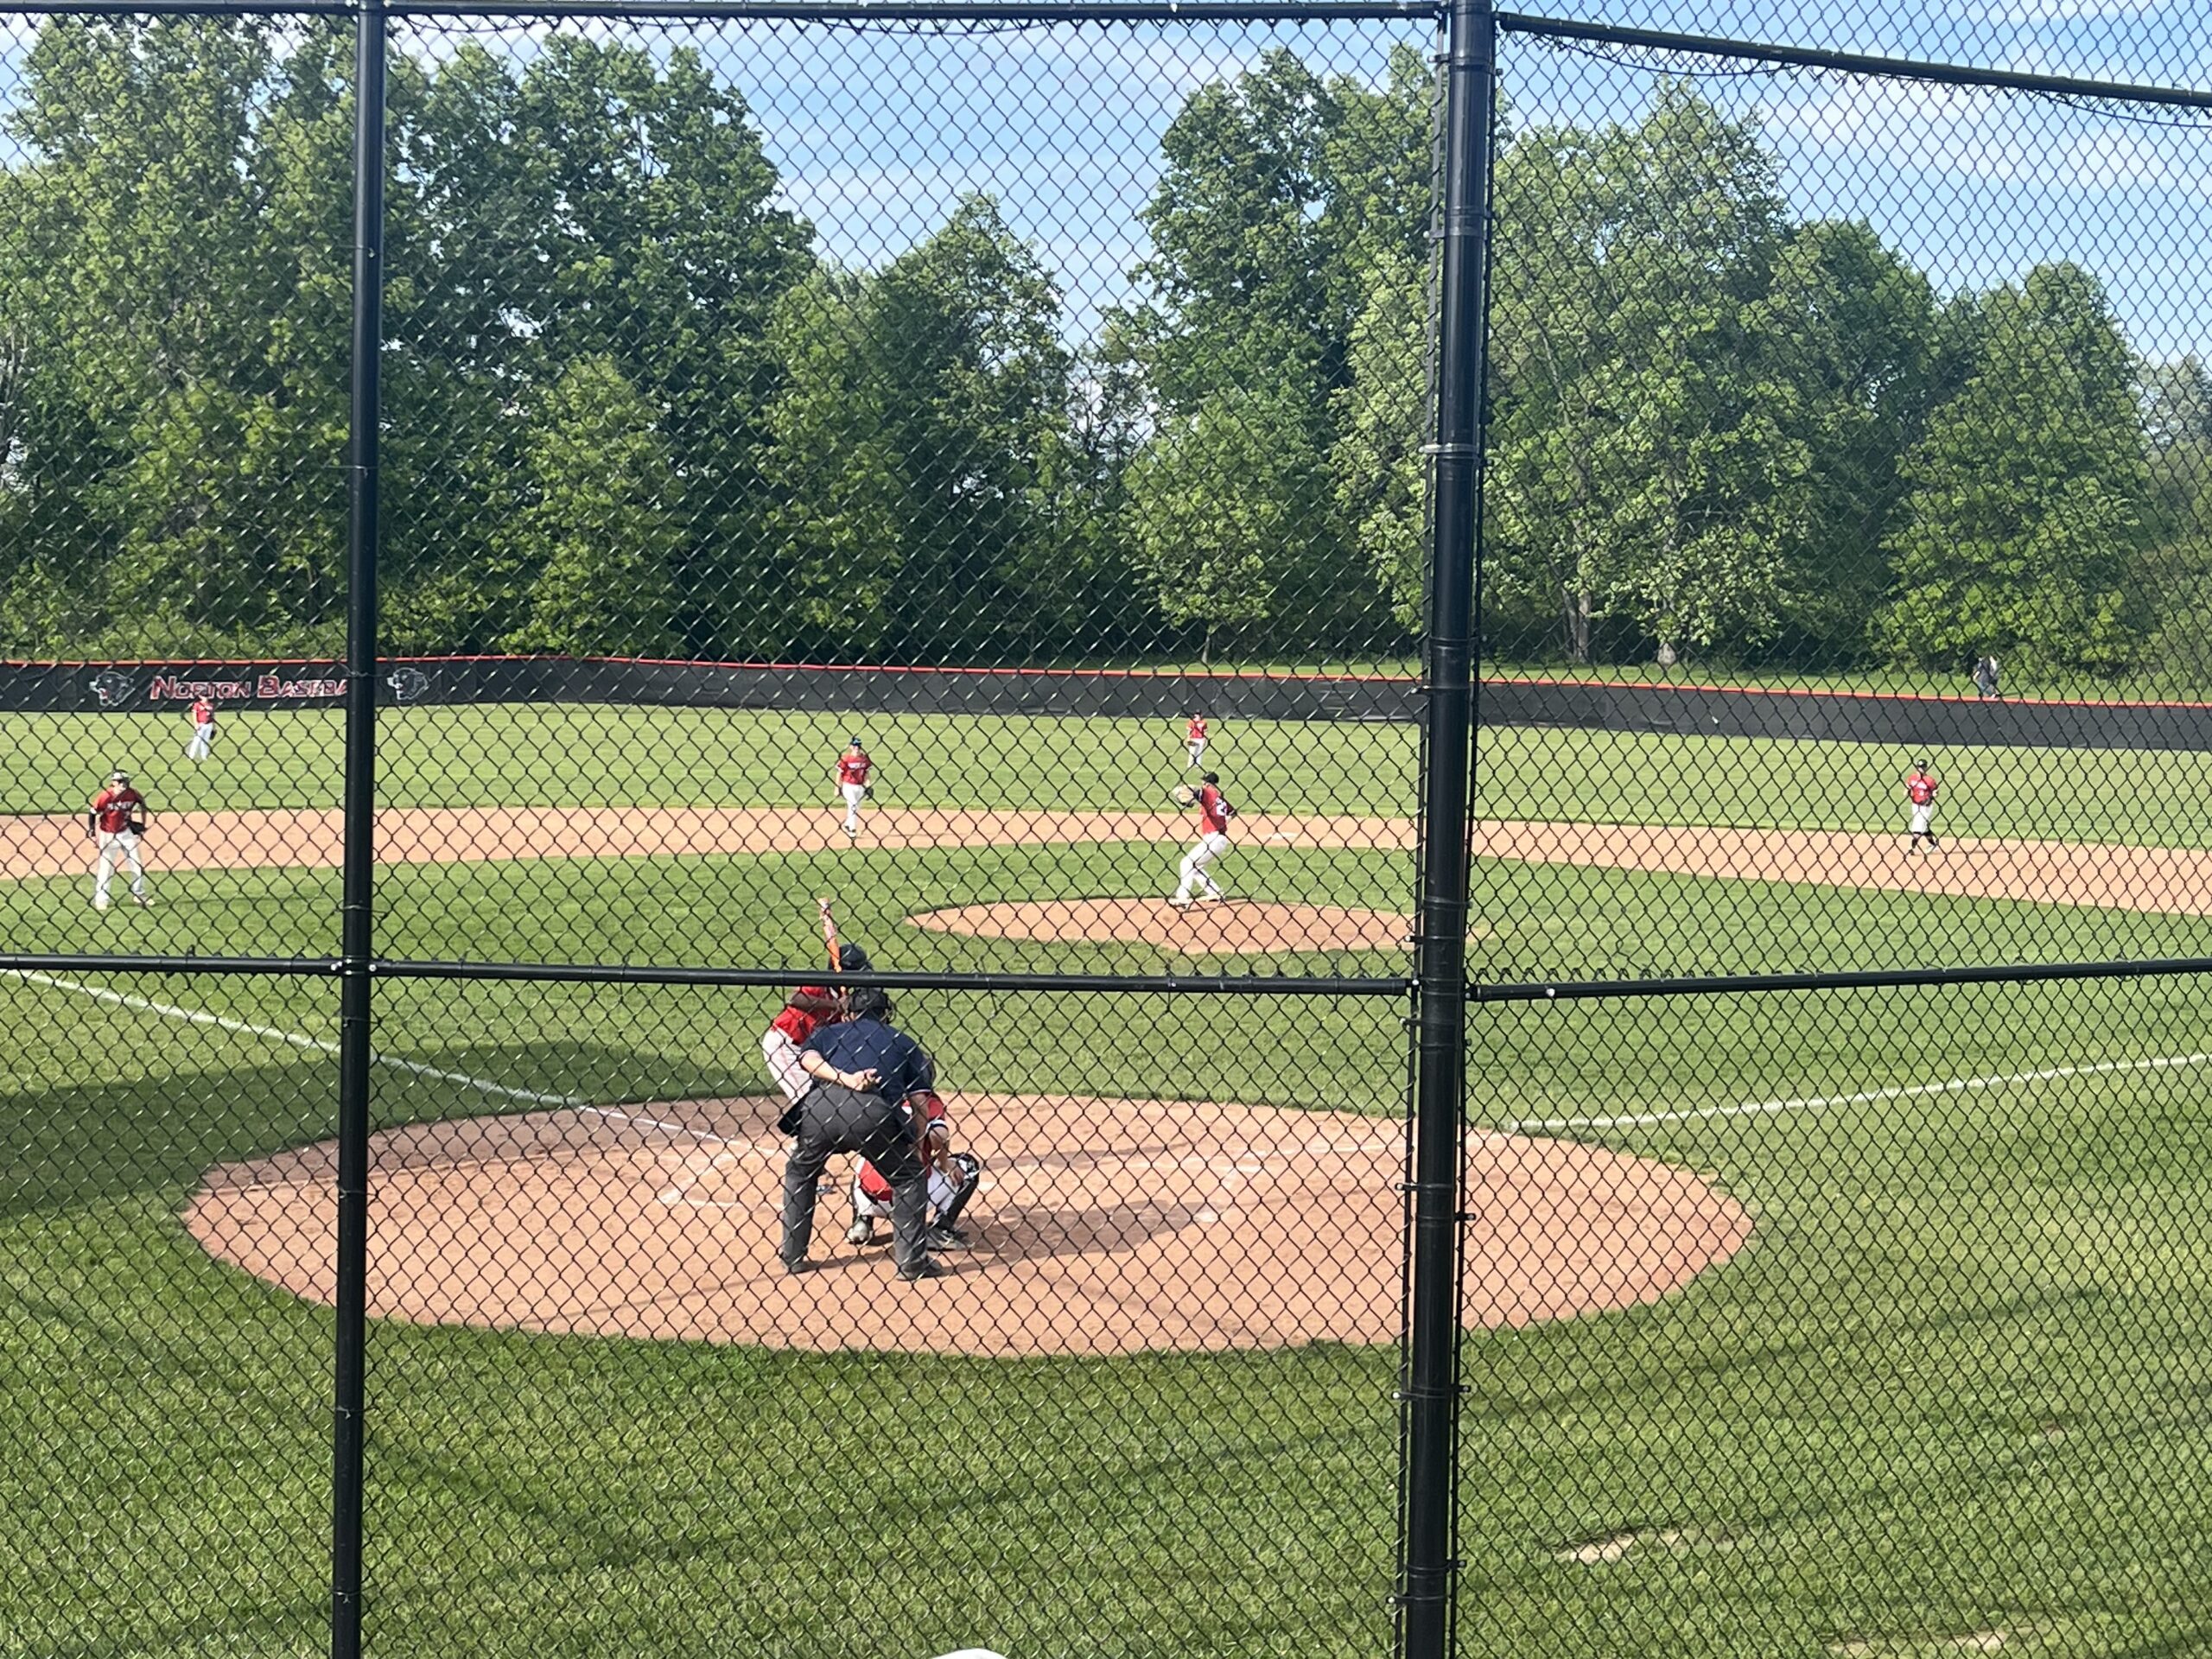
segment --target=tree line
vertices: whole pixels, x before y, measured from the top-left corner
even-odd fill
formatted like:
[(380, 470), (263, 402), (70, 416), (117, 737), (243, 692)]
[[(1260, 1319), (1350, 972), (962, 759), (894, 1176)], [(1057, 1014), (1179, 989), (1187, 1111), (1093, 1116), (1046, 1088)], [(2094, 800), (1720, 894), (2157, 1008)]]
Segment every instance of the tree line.
[[(914, 245), (867, 270), (830, 260), (786, 198), (749, 106), (702, 58), (552, 32), (519, 60), (467, 41), (445, 58), (395, 57), (389, 87), (380, 598), (391, 652), (515, 651), (758, 660), (1047, 661), (1170, 654), (1357, 658), (1407, 649), (1421, 621), (1433, 150), (1430, 67), (1402, 50), (1377, 79), (1323, 75), (1281, 50), (1190, 94), (1166, 128), (1133, 295), (1072, 342), (1058, 275), (981, 190)], [(1954, 662), (1993, 649), (2107, 672), (2184, 658), (2212, 598), (2212, 563), (2196, 509), (2212, 398), (2200, 368), (2139, 362), (2089, 272), (2054, 264), (1990, 293), (1946, 299), (1861, 224), (1792, 220), (1758, 130), (1670, 82), (1632, 122), (1511, 132), (1496, 168), (1485, 611), (1489, 649), (1582, 663), (1692, 655), (1763, 663)], [(48, 19), (24, 60), (0, 199), (0, 645), (26, 655), (330, 653), (343, 636), (352, 208), (350, 29), (315, 21)]]

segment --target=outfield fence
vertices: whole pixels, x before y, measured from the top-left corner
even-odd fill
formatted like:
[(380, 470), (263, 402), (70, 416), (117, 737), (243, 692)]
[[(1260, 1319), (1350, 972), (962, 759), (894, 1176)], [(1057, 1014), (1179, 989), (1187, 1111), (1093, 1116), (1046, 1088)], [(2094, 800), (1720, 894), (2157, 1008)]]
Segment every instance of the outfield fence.
[(1604, 3), (1569, 18), (1393, 0), (1188, 3), (91, 3), (13, 8), (0, 65), (0, 1654), (1209, 1656), (2151, 1654), (2200, 1643), (2211, 872), (2203, 204), (2212, 188), (2197, 48), (2155, 7), (2031, 6), (1957, 17)]

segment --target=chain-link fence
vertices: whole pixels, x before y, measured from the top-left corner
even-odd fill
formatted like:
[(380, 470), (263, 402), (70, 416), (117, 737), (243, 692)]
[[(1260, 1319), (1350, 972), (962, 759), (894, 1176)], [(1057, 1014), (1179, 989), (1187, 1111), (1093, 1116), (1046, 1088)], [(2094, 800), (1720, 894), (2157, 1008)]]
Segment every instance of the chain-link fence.
[(1834, 19), (1625, 8), (1559, 19), (1353, 2), (1331, 6), (359, 8), (19, 14), (0, 61), (0, 1654), (1236, 1655), (2149, 1653), (2192, 1650), (2199, 1446), (2203, 911), (2212, 746), (2202, 632), (2206, 127), (2180, 33), (2140, 7)]

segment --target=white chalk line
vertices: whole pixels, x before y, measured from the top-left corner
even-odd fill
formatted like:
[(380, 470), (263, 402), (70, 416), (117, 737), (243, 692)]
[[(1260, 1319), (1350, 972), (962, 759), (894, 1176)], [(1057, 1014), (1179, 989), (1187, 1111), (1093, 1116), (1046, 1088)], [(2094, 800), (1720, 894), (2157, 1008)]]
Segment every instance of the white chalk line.
[[(340, 1051), (339, 1044), (302, 1034), (118, 992), (26, 969), (8, 969), (0, 971), (23, 981), (88, 996), (97, 1001), (239, 1034), (255, 1036), (307, 1051), (336, 1056)], [(372, 1063), (427, 1078), (461, 1084), (481, 1092), (543, 1104), (575, 1107), (583, 1103), (579, 1097), (526, 1090), (380, 1053), (371, 1054)]]
[(2085, 1077), (2191, 1067), (2212, 1062), (2212, 1052), (2072, 1065), (2012, 1073), (1991, 1075), (1839, 1095), (1808, 1096), (1673, 1111), (1520, 1121), (1503, 1126), (1513, 1132), (1647, 1127), (1729, 1117), (1763, 1116), (1961, 1093), (1992, 1088)]

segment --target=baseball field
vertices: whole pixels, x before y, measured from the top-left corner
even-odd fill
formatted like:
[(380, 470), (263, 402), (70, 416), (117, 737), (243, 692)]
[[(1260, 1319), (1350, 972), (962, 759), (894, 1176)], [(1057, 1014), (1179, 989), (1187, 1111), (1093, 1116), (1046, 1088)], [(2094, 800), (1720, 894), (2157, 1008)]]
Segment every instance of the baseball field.
[[(368, 1640), (388, 1653), (926, 1656), (972, 1643), (1029, 1656), (1372, 1655), (1389, 1646), (1396, 1447), (1397, 1179), (1406, 1006), (1392, 997), (912, 993), (900, 999), (995, 1172), (972, 1217), (981, 1248), (904, 1307), (882, 1258), (836, 1247), (828, 1205), (805, 1299), (752, 1287), (776, 1179), (757, 1037), (779, 1000), (771, 991), (392, 979), (379, 982), (376, 1124), (410, 1203), (377, 1213), (368, 1370)], [(2201, 1643), (2210, 1229), (2205, 1000), (2193, 980), (1487, 1005), (1472, 1015), (1461, 1637), (1472, 1653), (2183, 1653)], [(1304, 911), (1402, 915), (1411, 908), (1416, 736), (1395, 726), (1230, 726), (1207, 757), (1243, 813), (1211, 933), (1155, 931), (1192, 823), (1166, 793), (1184, 775), (1179, 730), (1150, 722), (871, 717), (863, 729), (881, 768), (860, 836), (842, 836), (828, 769), (850, 724), (834, 718), (569, 707), (399, 710), (382, 721), (378, 949), (397, 958), (767, 966), (813, 961), (817, 893), (885, 968), (1396, 976), (1403, 947), (1288, 927)], [(326, 1645), (330, 1314), (297, 1268), (324, 1236), (310, 1192), (334, 1116), (335, 982), (314, 976), (54, 976), (0, 978), (0, 1655), (310, 1655)], [(2209, 955), (2207, 757), (1991, 750), (1937, 754), (1943, 851), (1909, 859), (1897, 780), (1916, 754), (1850, 747), (1519, 731), (1483, 734), (1472, 964), (1485, 982)], [(329, 715), (231, 717), (214, 761), (188, 768), (174, 716), (16, 716), (0, 773), (12, 858), (0, 914), (14, 950), (332, 954), (340, 886), (313, 833), (340, 798), (342, 750)], [(150, 798), (150, 909), (91, 910), (81, 802), (118, 765)], [(948, 912), (1081, 902), (1126, 927), (1075, 940), (930, 925)], [(1705, 1230), (1639, 1232), (1586, 1174), (1601, 1153)], [(889, 1341), (988, 1304), (987, 1342)]]

